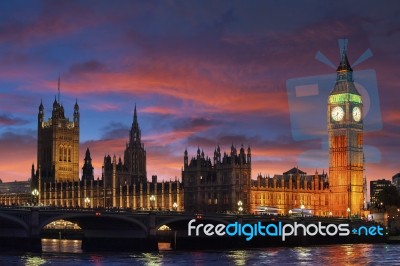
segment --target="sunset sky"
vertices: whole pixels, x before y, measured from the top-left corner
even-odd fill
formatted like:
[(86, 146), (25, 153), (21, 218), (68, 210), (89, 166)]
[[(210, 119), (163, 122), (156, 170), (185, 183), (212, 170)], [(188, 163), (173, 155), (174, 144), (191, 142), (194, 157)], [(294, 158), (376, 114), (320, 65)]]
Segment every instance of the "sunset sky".
[[(0, 177), (3, 181), (24, 180), (29, 178), (32, 163), (36, 164), (38, 106), (43, 99), (46, 120), (50, 117), (52, 104), (57, 93), (57, 79), (61, 75), (61, 100), (67, 116), (72, 118), (73, 106), (77, 98), (81, 113), (80, 158), (81, 165), (87, 146), (91, 151), (96, 177), (100, 175), (104, 154), (122, 156), (131, 126), (135, 102), (147, 156), (147, 170), (148, 178), (155, 174), (161, 179), (180, 178), (184, 152), (187, 147), (190, 157), (194, 156), (198, 146), (210, 157), (218, 143), (222, 150), (228, 152), (232, 143), (238, 148), (251, 146), (253, 159), (252, 176), (280, 174), (296, 166), (310, 174), (328, 169), (328, 154), (326, 148), (326, 93), (334, 84), (335, 67), (340, 61), (338, 39), (348, 38), (348, 59), (354, 66), (356, 80), (363, 90), (364, 104), (370, 112), (365, 116), (366, 174), (368, 179), (390, 178), (400, 170), (400, 3), (395, 1), (342, 1), (58, 1), (0, 1)], [(292, 94), (297, 87), (312, 89), (313, 99)]]

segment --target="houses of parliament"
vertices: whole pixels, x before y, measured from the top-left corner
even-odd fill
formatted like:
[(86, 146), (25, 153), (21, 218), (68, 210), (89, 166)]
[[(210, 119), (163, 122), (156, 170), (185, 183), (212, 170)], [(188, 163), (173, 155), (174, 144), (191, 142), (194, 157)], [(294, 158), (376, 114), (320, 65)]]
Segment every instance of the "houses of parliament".
[[(128, 142), (125, 149), (123, 159), (108, 155), (104, 157), (101, 179), (94, 179), (90, 150), (87, 148), (82, 169), (82, 175), (79, 179), (79, 143), (80, 117), (78, 101), (74, 105), (72, 122), (65, 116), (64, 109), (58, 98), (54, 100), (51, 117), (46, 122), (43, 103), (39, 104), (37, 167), (32, 166), (31, 173), (32, 189), (39, 190), (38, 201), (43, 205), (71, 207), (111, 207), (116, 208), (172, 210), (194, 212), (237, 212), (256, 213), (260, 207), (273, 207), (286, 216), (291, 210), (302, 207), (311, 211), (314, 215), (333, 216), (362, 215), (365, 192), (363, 149), (363, 110), (362, 97), (355, 87), (351, 68), (344, 48), (337, 71), (337, 79), (327, 100), (327, 125), (329, 144), (329, 172), (308, 174), (296, 167), (272, 177), (259, 175), (252, 180), (252, 158), (251, 147), (237, 147), (232, 145), (228, 153), (221, 151), (220, 146), (216, 147), (211, 158), (199, 148), (194, 156), (190, 157), (186, 149), (183, 154), (182, 181), (175, 180), (158, 182), (155, 175), (148, 181), (146, 167), (146, 153), (145, 146), (141, 139), (141, 134), (136, 105), (134, 109), (131, 130), (127, 132)], [(0, 195), (0, 200), (2, 204), (21, 203), (17, 195)]]

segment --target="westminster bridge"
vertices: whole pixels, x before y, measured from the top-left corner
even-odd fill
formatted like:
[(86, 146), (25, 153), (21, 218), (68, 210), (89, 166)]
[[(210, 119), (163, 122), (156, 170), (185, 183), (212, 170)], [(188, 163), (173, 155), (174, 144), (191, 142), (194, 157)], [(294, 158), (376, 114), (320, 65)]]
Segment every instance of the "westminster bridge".
[[(333, 237), (324, 239), (300, 237), (289, 238), (287, 242), (282, 242), (276, 238), (267, 237), (257, 238), (253, 241), (246, 241), (244, 237), (211, 237), (201, 234), (197, 237), (188, 236), (188, 223), (195, 218), (195, 223), (211, 224), (215, 225), (220, 224), (226, 225), (237, 222), (241, 224), (247, 223), (252, 224), (261, 223), (291, 223), (296, 222), (306, 224), (321, 222), (325, 224), (331, 223), (338, 224), (346, 222), (352, 224), (352, 226), (366, 224), (361, 219), (334, 218), (330, 217), (298, 217), (258, 215), (216, 214), (187, 213), (183, 212), (137, 211), (119, 209), (98, 209), (82, 208), (70, 209), (51, 207), (34, 207), (0, 207), (0, 250), (12, 250), (41, 251), (41, 240), (45, 226), (59, 220), (64, 220), (77, 224), (83, 231), (82, 250), (127, 251), (150, 251), (158, 250), (158, 243), (162, 237), (162, 242), (169, 242), (172, 248), (180, 249), (227, 248), (287, 245), (294, 245), (321, 244), (340, 243), (371, 242), (371, 238), (367, 239), (361, 239)], [(159, 229), (168, 228), (167, 232)], [(373, 238), (375, 242), (379, 238)]]

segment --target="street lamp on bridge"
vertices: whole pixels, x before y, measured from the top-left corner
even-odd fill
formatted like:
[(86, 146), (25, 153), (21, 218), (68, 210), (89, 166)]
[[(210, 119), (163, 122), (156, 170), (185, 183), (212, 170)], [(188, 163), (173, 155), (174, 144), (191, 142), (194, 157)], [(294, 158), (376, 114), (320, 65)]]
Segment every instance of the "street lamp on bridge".
[(349, 207), (347, 208), (348, 218), (349, 220), (350, 218), (350, 213), (351, 211)]
[(173, 204), (173, 210), (176, 211), (177, 211), (178, 204), (175, 202)]
[(303, 218), (304, 216), (304, 209), (305, 207), (303, 203), (300, 207), (301, 209), (301, 214)]
[(90, 202), (90, 198), (88, 197), (86, 197), (84, 201), (86, 205), (86, 208), (89, 208)]
[(156, 199), (154, 195), (151, 195), (150, 198), (151, 210), (154, 210), (154, 204)]
[(243, 209), (242, 205), (243, 207), (243, 204), (241, 200), (239, 200), (237, 204), (238, 206), (238, 210), (239, 214), (242, 213)]
[(35, 206), (38, 202), (39, 191), (35, 188), (32, 192), (33, 199), (33, 203)]

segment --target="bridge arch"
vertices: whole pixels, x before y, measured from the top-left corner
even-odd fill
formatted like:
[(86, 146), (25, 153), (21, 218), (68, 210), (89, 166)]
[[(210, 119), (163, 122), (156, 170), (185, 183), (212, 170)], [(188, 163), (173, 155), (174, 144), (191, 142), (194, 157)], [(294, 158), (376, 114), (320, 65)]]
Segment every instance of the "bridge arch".
[(14, 223), (23, 228), (25, 233), (26, 233), (26, 236), (28, 236), (30, 231), (30, 226), (22, 219), (18, 217), (11, 215), (3, 213), (0, 212), (0, 220), (3, 219), (7, 221), (9, 221)]
[(105, 226), (107, 226), (106, 222), (112, 220), (116, 222), (121, 222), (128, 226), (138, 227), (147, 234), (149, 230), (145, 224), (138, 220), (132, 217), (120, 215), (104, 214), (97, 216), (93, 213), (68, 213), (66, 214), (56, 214), (53, 216), (47, 217), (40, 222), (39, 227), (41, 230), (47, 225), (55, 221), (60, 220), (64, 220), (76, 223), (84, 230), (87, 229), (91, 229), (91, 227), (87, 225), (87, 221), (99, 221), (104, 222)]

